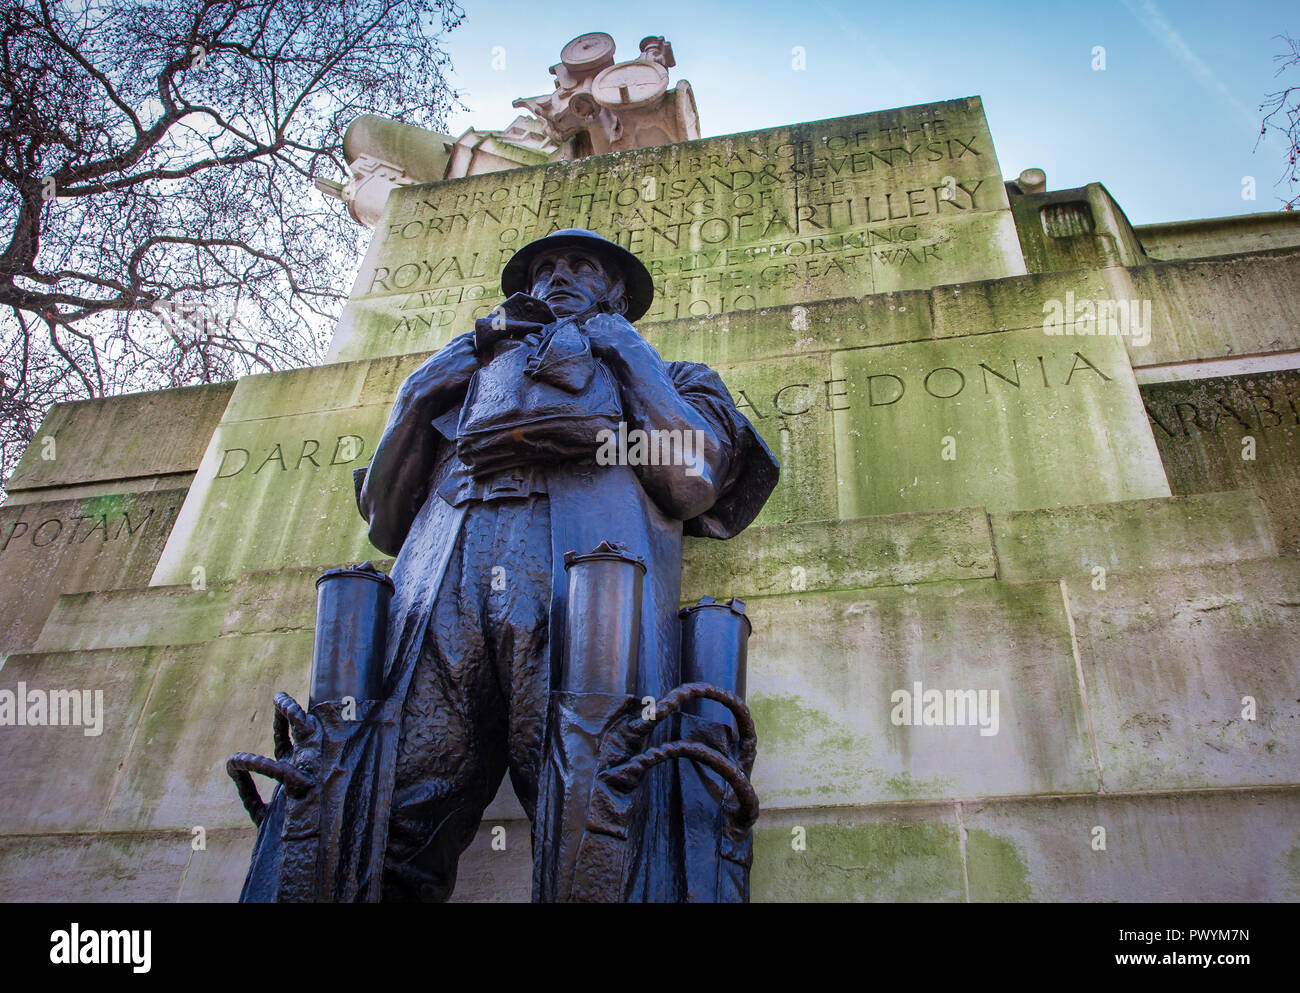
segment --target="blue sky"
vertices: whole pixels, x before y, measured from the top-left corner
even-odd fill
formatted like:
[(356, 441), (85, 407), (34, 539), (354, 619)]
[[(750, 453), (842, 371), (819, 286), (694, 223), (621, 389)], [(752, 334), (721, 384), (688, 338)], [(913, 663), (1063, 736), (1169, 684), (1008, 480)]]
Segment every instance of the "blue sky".
[[(562, 44), (579, 34), (600, 29), (615, 37), (618, 60), (635, 58), (640, 37), (662, 33), (672, 42), (678, 64), (671, 79), (688, 78), (695, 91), (705, 137), (977, 94), (983, 98), (1003, 174), (1010, 179), (1029, 166), (1045, 168), (1051, 190), (1102, 181), (1136, 224), (1277, 210), (1282, 143), (1275, 137), (1255, 151), (1260, 103), (1284, 81), (1275, 77), (1283, 32), (1300, 37), (1300, 5), (1293, 2), (1190, 3), (1173, 0), (1105, 0), (1081, 6), (1029, 0), (1012, 3), (907, 2), (887, 4), (846, 0), (749, 1), (665, 0), (636, 7), (623, 3), (462, 0), (467, 21), (445, 39), (454, 63), (453, 81), (470, 111), (453, 117), (449, 130), (504, 127), (515, 115), (510, 99), (547, 92)], [(1257, 200), (1242, 200), (1244, 176), (1256, 177)], [(791, 68), (794, 45), (806, 50), (806, 70)], [(1105, 48), (1105, 70), (1092, 69), (1094, 45)], [(504, 48), (505, 69), (492, 69), (495, 46)], [(1300, 83), (1300, 66), (1289, 71)]]

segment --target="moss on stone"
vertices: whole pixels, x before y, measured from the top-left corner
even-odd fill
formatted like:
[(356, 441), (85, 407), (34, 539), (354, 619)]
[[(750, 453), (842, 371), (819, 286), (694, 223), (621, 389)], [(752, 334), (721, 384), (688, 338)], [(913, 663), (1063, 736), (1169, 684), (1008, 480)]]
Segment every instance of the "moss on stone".
[(755, 833), (755, 861), (750, 881), (753, 902), (848, 902), (959, 901), (964, 899), (959, 845), (955, 829), (949, 824), (910, 820), (873, 823), (810, 824), (806, 826), (806, 851), (793, 850), (791, 827), (759, 827)]

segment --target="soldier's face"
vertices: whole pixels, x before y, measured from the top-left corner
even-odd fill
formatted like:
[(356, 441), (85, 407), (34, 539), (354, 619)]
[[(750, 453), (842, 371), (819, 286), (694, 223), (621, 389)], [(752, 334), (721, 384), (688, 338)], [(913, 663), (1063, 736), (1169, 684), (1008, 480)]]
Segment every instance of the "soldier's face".
[(591, 309), (607, 298), (614, 285), (614, 281), (597, 256), (579, 248), (564, 248), (542, 254), (534, 263), (531, 271), (532, 283), (531, 295), (546, 302), (557, 317), (571, 316)]

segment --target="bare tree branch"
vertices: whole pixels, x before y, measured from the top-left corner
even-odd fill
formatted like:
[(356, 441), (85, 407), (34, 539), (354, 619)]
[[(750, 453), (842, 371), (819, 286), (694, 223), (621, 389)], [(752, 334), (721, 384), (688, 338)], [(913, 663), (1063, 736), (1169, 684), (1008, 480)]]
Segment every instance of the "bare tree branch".
[(440, 39), (464, 17), (454, 0), (6, 0), (0, 10), (0, 458), (5, 479), (53, 402), (139, 390), (217, 381), (319, 361), (360, 257), (364, 232), (312, 186), (315, 177), (343, 178), (343, 127), (361, 113), (375, 113), (439, 130), (457, 101), (444, 76), (449, 64)]
[[(1275, 185), (1285, 185), (1288, 196), (1280, 198), (1283, 210), (1290, 211), (1300, 206), (1300, 195), (1297, 191), (1297, 158), (1300, 153), (1300, 85), (1292, 85), (1266, 95), (1264, 103), (1259, 108), (1263, 114), (1260, 135), (1256, 143), (1256, 150), (1271, 130), (1281, 135), (1284, 142), (1285, 167)], [(1300, 42), (1286, 34), (1276, 36), (1289, 50), (1274, 57), (1274, 61), (1280, 64), (1274, 76), (1281, 76), (1291, 67), (1300, 65)]]

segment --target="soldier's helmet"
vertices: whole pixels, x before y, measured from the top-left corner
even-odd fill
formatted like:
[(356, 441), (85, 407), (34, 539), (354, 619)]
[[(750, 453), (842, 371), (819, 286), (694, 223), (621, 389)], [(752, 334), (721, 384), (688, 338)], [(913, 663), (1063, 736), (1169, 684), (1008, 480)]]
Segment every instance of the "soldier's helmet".
[(502, 289), (506, 296), (519, 292), (527, 293), (531, 288), (530, 269), (533, 262), (542, 253), (561, 248), (580, 247), (597, 256), (606, 267), (623, 279), (627, 305), (625, 317), (633, 323), (647, 312), (653, 299), (654, 290), (652, 279), (645, 265), (632, 253), (594, 232), (586, 229), (562, 229), (530, 243), (518, 250), (507, 263), (502, 274)]

